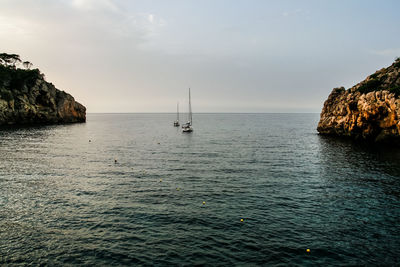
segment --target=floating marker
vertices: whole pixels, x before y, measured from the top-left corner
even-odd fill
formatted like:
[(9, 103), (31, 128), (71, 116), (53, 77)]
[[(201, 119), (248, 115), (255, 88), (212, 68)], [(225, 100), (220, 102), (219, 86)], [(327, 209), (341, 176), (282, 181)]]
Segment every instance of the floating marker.
[(241, 222), (245, 221), (243, 220), (245, 219), (240, 219)]
[(91, 140), (88, 141), (91, 142)]
[(114, 162), (117, 163), (117, 159), (115, 159)]
[(207, 202), (203, 201), (202, 204), (205, 205), (206, 203)]
[(162, 180), (162, 179), (160, 179), (159, 181), (161, 184)]
[(306, 249), (306, 252), (309, 253), (310, 253), (310, 249)]
[(176, 190), (179, 191), (181, 189), (177, 187)]

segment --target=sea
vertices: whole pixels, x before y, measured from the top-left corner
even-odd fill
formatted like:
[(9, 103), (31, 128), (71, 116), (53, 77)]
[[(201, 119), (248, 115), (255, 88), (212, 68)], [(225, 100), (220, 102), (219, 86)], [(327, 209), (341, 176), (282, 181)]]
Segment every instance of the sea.
[(316, 128), (320, 114), (193, 114), (193, 133), (182, 133), (181, 129), (173, 126), (176, 114), (138, 114), (88, 114), (86, 123), (48, 126), (10, 127), (0, 129), (0, 265), (25, 266), (64, 266), (79, 265), (94, 266), (263, 266), (400, 265), (400, 148), (368, 144), (318, 135)]

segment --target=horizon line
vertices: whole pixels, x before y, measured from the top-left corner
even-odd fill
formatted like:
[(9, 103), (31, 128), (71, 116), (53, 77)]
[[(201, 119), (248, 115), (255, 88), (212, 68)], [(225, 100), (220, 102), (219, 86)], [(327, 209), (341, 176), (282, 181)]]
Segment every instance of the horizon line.
[[(195, 113), (191, 112), (194, 114), (320, 114), (320, 112), (197, 112)], [(176, 112), (87, 112), (87, 114), (176, 114)], [(180, 114), (186, 114), (189, 112), (180, 112)]]

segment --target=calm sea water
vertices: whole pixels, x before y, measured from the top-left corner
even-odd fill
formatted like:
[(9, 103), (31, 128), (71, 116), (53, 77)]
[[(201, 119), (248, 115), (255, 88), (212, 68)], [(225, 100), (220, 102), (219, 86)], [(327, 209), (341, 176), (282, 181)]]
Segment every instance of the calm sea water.
[(5, 129), (0, 130), (0, 264), (97, 265), (239, 265), (395, 265), (400, 263), (400, 149), (371, 147), (351, 142), (319, 136), (315, 129), (319, 118), (319, 114), (194, 114), (194, 133), (184, 134), (172, 125), (175, 114), (89, 114), (87, 124)]

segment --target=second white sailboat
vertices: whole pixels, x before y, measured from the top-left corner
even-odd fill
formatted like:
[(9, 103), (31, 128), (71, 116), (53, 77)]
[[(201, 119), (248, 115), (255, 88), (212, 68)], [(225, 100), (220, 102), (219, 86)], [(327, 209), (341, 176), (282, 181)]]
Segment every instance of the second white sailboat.
[(177, 104), (177, 118), (174, 122), (174, 126), (177, 127), (181, 126), (180, 125), (179, 120), (179, 101)]

